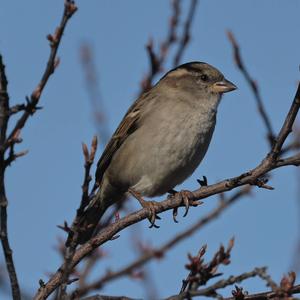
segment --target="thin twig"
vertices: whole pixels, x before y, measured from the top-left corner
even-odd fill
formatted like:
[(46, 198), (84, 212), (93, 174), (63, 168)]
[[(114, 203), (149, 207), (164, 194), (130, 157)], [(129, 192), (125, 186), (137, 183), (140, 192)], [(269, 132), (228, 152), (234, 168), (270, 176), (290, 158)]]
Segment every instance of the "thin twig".
[(191, 2), (189, 10), (184, 26), (184, 28), (182, 36), (179, 42), (179, 46), (174, 58), (173, 66), (175, 67), (178, 66), (188, 43), (189, 43), (191, 35), (190, 33), (191, 27), (194, 17), (196, 11), (196, 7), (198, 2), (198, 0), (191, 0)]
[[(240, 293), (239, 293), (241, 297), (237, 298), (235, 294), (235, 291), (233, 291), (233, 297), (225, 298), (222, 299), (225, 300), (239, 300), (237, 299), (246, 300), (256, 300), (281, 299), (285, 300), (300, 299), (298, 298), (291, 297), (292, 295), (300, 293), (300, 285), (294, 285), (296, 276), (294, 272), (290, 272), (287, 276), (283, 276), (282, 280), (281, 278), (280, 286), (275, 285), (277, 286), (273, 288), (272, 287), (272, 291), (265, 292), (254, 294), (243, 293), (243, 289), (241, 289), (236, 286), (236, 288)], [(257, 275), (262, 278), (261, 273)]]
[(214, 255), (211, 261), (207, 263), (204, 262), (204, 256), (206, 252), (207, 245), (202, 246), (198, 253), (194, 258), (191, 254), (188, 254), (189, 263), (184, 266), (190, 271), (186, 279), (182, 281), (182, 286), (179, 294), (181, 295), (187, 292), (198, 290), (199, 287), (206, 285), (209, 280), (223, 274), (217, 272), (218, 268), (221, 264), (226, 265), (230, 264), (231, 251), (234, 245), (234, 237), (229, 242), (227, 249), (221, 244), (220, 248), (218, 250)]
[[(278, 292), (270, 291), (266, 292), (244, 295), (243, 300), (258, 300), (281, 299), (296, 299), (294, 298), (286, 298), (282, 296), (278, 295)], [(291, 294), (289, 295), (299, 294), (300, 292), (300, 285), (295, 285), (297, 286), (292, 287), (289, 293)], [(223, 300), (236, 300), (236, 298), (234, 297), (231, 297), (227, 298), (223, 298)]]
[(69, 20), (76, 11), (77, 7), (73, 0), (65, 0), (64, 12), (59, 26), (53, 35), (48, 35), (47, 38), (49, 40), (51, 49), (47, 64), (45, 70), (39, 83), (31, 95), (27, 100), (26, 108), (22, 115), (18, 120), (12, 131), (9, 136), (5, 145), (4, 144), (5, 151), (14, 141), (14, 137), (25, 125), (29, 117), (33, 115), (39, 107), (38, 106), (39, 101), (42, 93), (50, 77), (54, 72), (59, 62), (57, 58), (57, 52), (66, 26)]
[(259, 276), (260, 273), (265, 271), (265, 270), (264, 266), (263, 268), (255, 268), (253, 271), (244, 273), (237, 276), (230, 276), (229, 278), (218, 281), (214, 284), (208, 287), (201, 289), (193, 291), (194, 290), (181, 293), (178, 295), (174, 295), (170, 297), (169, 297), (165, 300), (181, 300), (186, 299), (198, 296), (206, 296), (211, 297), (215, 295), (218, 289), (222, 289), (226, 287), (253, 277)]
[(99, 86), (99, 78), (97, 72), (95, 59), (93, 51), (91, 45), (87, 43), (83, 43), (80, 48), (80, 57), (82, 65), (84, 78), (85, 79), (86, 89), (92, 107), (93, 115), (99, 136), (101, 137), (101, 143), (105, 146), (108, 141), (110, 135), (109, 130), (107, 124), (107, 116), (105, 113), (101, 94)]
[(62, 275), (62, 283), (60, 287), (58, 295), (58, 299), (61, 300), (67, 299), (66, 289), (69, 282), (69, 276), (73, 269), (73, 267), (71, 263), (78, 245), (78, 235), (79, 231), (78, 224), (79, 219), (82, 217), (85, 207), (89, 204), (90, 197), (89, 196), (89, 187), (91, 179), (90, 172), (91, 167), (94, 161), (95, 156), (97, 148), (97, 138), (95, 135), (91, 144), (91, 149), (89, 152), (87, 145), (83, 143), (82, 147), (85, 160), (84, 170), (85, 168), (84, 177), (82, 188), (82, 196), (79, 208), (77, 210), (76, 216), (70, 229), (66, 227), (69, 234), (66, 243), (67, 248), (65, 252), (64, 263), (61, 269)]
[[(4, 67), (1, 56), (0, 68), (1, 74), (0, 82), (1, 80), (0, 119), (0, 187), (1, 224), (1, 240), (3, 247), (12, 289), (13, 299), (21, 299), (19, 286), (12, 256), (12, 251), (9, 245), (7, 231), (7, 207), (8, 201), (5, 193), (4, 176), (5, 169), (18, 157), (25, 155), (28, 152), (24, 151), (17, 153), (14, 152), (14, 145), (22, 141), (20, 138), (20, 134), (21, 130), (25, 125), (30, 115), (32, 115), (39, 109), (38, 104), (43, 90), (47, 83), (50, 76), (54, 71), (58, 63), (56, 56), (59, 45), (67, 22), (75, 12), (77, 8), (72, 0), (66, 0), (65, 3), (63, 16), (60, 25), (56, 30), (54, 35), (48, 35), (51, 49), (50, 54), (45, 71), (40, 82), (36, 88), (32, 93), (30, 98), (26, 97), (27, 103), (10, 108), (8, 102), (9, 100), (7, 92), (7, 82), (4, 71)], [(8, 120), (11, 115), (23, 111), (23, 113), (16, 123), (8, 137), (6, 135)], [(5, 154), (8, 149), (10, 149), (7, 160), (5, 158)]]
[(141, 86), (141, 94), (149, 90), (152, 86), (153, 81), (156, 75), (160, 73), (163, 69), (167, 56), (172, 46), (178, 43), (178, 48), (174, 56), (173, 63), (174, 68), (178, 65), (189, 42), (191, 37), (190, 31), (191, 27), (194, 17), (198, 0), (191, 0), (190, 8), (185, 21), (183, 31), (181, 38), (178, 38), (176, 32), (178, 28), (180, 13), (181, 15), (180, 0), (173, 0), (172, 3), (173, 10), (173, 14), (170, 20), (169, 30), (167, 35), (165, 41), (161, 43), (160, 50), (157, 54), (154, 50), (153, 40), (151, 38), (146, 47), (150, 63), (150, 69), (148, 73), (142, 81)]
[(255, 98), (258, 110), (262, 118), (262, 119), (267, 131), (267, 138), (270, 145), (270, 147), (272, 147), (275, 141), (275, 136), (270, 119), (268, 115), (264, 106), (263, 102), (258, 86), (256, 82), (251, 76), (246, 68), (241, 56), (240, 52), (240, 48), (232, 32), (228, 30), (227, 34), (228, 38), (231, 43), (233, 48), (234, 58), (236, 65), (243, 75), (245, 79), (251, 88)]
[(9, 243), (7, 224), (7, 210), (8, 202), (5, 190), (5, 168), (6, 170), (5, 153), (3, 147), (6, 141), (6, 134), (9, 117), (9, 97), (7, 91), (7, 84), (8, 84), (5, 72), (5, 67), (2, 60), (2, 56), (0, 54), (0, 150), (0, 216), (1, 219), (0, 224), (0, 236), (6, 264), (6, 267), (8, 272), (12, 294), (14, 300), (21, 300), (21, 294), (20, 290), (16, 271), (13, 258), (13, 253)]
[(276, 138), (269, 156), (272, 160), (277, 160), (281, 152), (282, 147), (285, 141), (288, 136), (292, 131), (292, 128), (299, 110), (300, 104), (300, 85), (299, 83), (298, 87), (293, 103), (285, 119), (283, 126), (282, 126), (277, 138)]
[(258, 275), (262, 280), (266, 281), (268, 287), (269, 287), (273, 290), (271, 291), (276, 291), (278, 290), (278, 286), (273, 280), (270, 275), (266, 272), (266, 269), (265, 271), (258, 274)]
[(153, 40), (151, 38), (146, 46), (146, 49), (148, 54), (150, 65), (150, 69), (146, 76), (143, 79), (141, 83), (141, 89), (140, 94), (141, 94), (151, 89), (154, 78), (158, 73), (162, 71), (165, 60), (170, 49), (175, 43), (177, 39), (177, 33), (176, 33), (179, 21), (179, 17), (181, 12), (180, 7), (180, 0), (172, 0), (172, 8), (173, 12), (169, 22), (169, 28), (168, 33), (165, 39), (160, 46), (160, 50), (157, 54), (154, 50)]

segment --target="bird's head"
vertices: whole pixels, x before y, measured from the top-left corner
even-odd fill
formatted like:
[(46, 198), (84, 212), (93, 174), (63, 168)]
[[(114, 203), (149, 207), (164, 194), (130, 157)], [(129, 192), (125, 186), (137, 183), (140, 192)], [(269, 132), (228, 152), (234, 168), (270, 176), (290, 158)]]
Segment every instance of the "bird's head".
[(163, 82), (171, 88), (193, 93), (198, 96), (200, 94), (213, 94), (221, 96), (224, 93), (232, 91), (237, 88), (233, 83), (226, 79), (222, 73), (218, 70), (212, 66), (206, 63), (202, 62), (190, 62), (179, 66), (166, 73), (164, 77), (159, 82)]

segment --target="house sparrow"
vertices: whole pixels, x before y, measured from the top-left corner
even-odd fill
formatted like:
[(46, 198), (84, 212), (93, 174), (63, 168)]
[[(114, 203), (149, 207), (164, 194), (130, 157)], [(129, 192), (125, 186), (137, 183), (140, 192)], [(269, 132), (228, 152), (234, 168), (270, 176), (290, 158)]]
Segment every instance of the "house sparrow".
[[(96, 178), (98, 189), (85, 212), (80, 224), (81, 231), (79, 235), (79, 242), (83, 243), (89, 239), (93, 233), (98, 222), (108, 207), (117, 202), (125, 199), (129, 192), (137, 198), (143, 206), (151, 210), (151, 202), (144, 201), (142, 197), (155, 197), (166, 193), (182, 182), (192, 174), (202, 160), (208, 148), (215, 127), (217, 110), (223, 93), (235, 90), (236, 86), (225, 78), (223, 74), (211, 65), (201, 62), (191, 62), (179, 66), (165, 74), (153, 88), (139, 97), (130, 107), (105, 149), (97, 165)], [(155, 213), (151, 212), (150, 217), (154, 223)]]

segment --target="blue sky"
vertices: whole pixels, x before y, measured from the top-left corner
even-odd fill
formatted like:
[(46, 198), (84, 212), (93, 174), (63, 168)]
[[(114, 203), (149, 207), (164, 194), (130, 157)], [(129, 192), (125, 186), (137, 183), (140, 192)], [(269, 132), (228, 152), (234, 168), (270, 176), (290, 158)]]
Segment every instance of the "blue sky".
[[(40, 104), (45, 108), (33, 117), (22, 132), (23, 143), (17, 148), (29, 150), (29, 155), (18, 160), (7, 172), (7, 192), (10, 203), (9, 210), (9, 233), (21, 285), (28, 293), (37, 290), (39, 278), (47, 279), (47, 273), (56, 270), (60, 263), (60, 258), (54, 249), (57, 237), (62, 235), (56, 226), (66, 220), (71, 221), (80, 200), (83, 165), (81, 142), (89, 142), (96, 131), (91, 107), (85, 85), (79, 52), (82, 43), (87, 42), (92, 45), (95, 56), (101, 94), (110, 132), (115, 129), (126, 110), (138, 93), (141, 79), (148, 69), (148, 61), (145, 45), (151, 36), (156, 43), (163, 40), (167, 32), (167, 25), (171, 12), (169, 1), (155, 1), (137, 0), (125, 1), (77, 1), (79, 9), (68, 25), (59, 53), (61, 63), (45, 89)], [(203, 162), (192, 177), (183, 184), (182, 188), (194, 190), (197, 186), (195, 179), (206, 175), (210, 183), (239, 174), (257, 165), (269, 149), (265, 139), (265, 130), (257, 112), (252, 93), (232, 61), (232, 50), (226, 36), (226, 30), (232, 29), (240, 45), (242, 53), (249, 71), (258, 82), (267, 110), (271, 117), (275, 131), (279, 130), (293, 98), (299, 76), (299, 62), (300, 44), (297, 33), (300, 23), (298, 15), (300, 5), (299, 1), (244, 1), (232, 0), (226, 1), (204, 0), (199, 2), (192, 31), (192, 40), (184, 55), (182, 62), (197, 60), (207, 62), (219, 68), (240, 89), (225, 96), (220, 106), (216, 130), (208, 152)], [(208, 259), (222, 242), (226, 244), (233, 235), (236, 239), (231, 265), (222, 269), (226, 276), (251, 270), (256, 266), (269, 266), (269, 271), (276, 280), (289, 270), (298, 236), (299, 218), (299, 190), (295, 168), (290, 167), (273, 172), (270, 184), (275, 187), (274, 191), (258, 190), (229, 209), (224, 215), (168, 253), (163, 261), (153, 262), (147, 265), (160, 297), (176, 293), (187, 273), (184, 267), (187, 252), (196, 253), (202, 244), (208, 244)], [(18, 2), (2, 0), (0, 14), (0, 50), (5, 60), (12, 104), (23, 102), (26, 95), (30, 94), (40, 79), (49, 51), (46, 35), (53, 32), (60, 19), (63, 0), (29, 0)], [(160, 244), (177, 232), (189, 226), (216, 205), (217, 198), (208, 198), (202, 207), (192, 209), (187, 218), (181, 219), (179, 224), (172, 224), (170, 212), (163, 214), (159, 230), (150, 230), (146, 221), (122, 233), (120, 238), (103, 247), (109, 253), (107, 259), (100, 263), (92, 276), (100, 276), (109, 265), (113, 270), (130, 262), (137, 252), (132, 245), (132, 237), (140, 231), (142, 240), (155, 246)], [(144, 288), (142, 282), (123, 279), (106, 286), (102, 293), (144, 297)], [(250, 292), (265, 288), (257, 280), (251, 280), (242, 285)], [(186, 14), (189, 1), (184, 1), (183, 13)], [(131, 200), (131, 206), (138, 208), (135, 201)], [(169, 60), (166, 65), (166, 72), (171, 65)]]

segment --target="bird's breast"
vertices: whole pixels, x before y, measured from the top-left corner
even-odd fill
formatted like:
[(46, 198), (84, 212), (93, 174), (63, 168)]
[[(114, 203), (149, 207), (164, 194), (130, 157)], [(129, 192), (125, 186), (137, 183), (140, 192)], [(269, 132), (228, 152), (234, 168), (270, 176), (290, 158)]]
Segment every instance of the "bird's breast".
[[(138, 186), (146, 196), (154, 196), (162, 194), (173, 188), (178, 184), (182, 182), (193, 173), (202, 160), (207, 150), (214, 130), (216, 119), (216, 114), (214, 110), (208, 113), (193, 111), (182, 111), (176, 114), (174, 111), (162, 117), (145, 124), (144, 136), (148, 131), (148, 139), (141, 147), (144, 154), (142, 159), (136, 162), (143, 170), (143, 178)], [(142, 129), (139, 134), (143, 135)], [(149, 126), (147, 130), (145, 126)]]

